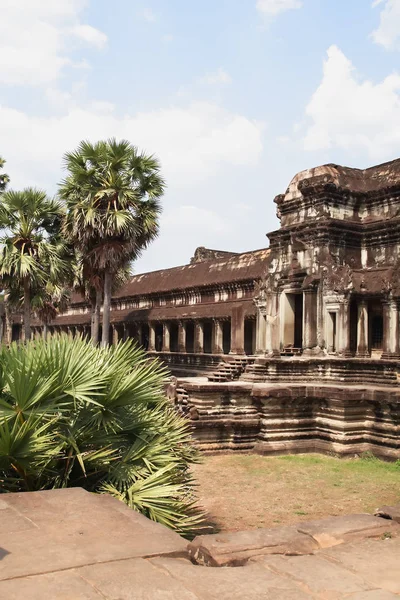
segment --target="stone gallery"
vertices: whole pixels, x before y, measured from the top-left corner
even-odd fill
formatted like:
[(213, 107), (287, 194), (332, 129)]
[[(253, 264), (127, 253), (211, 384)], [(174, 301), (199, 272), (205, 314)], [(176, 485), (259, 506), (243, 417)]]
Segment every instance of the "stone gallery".
[[(183, 379), (170, 393), (182, 410), (190, 408), (196, 435), (201, 447), (212, 450), (232, 448), (273, 452), (328, 450), (345, 454), (368, 451), (387, 457), (399, 457), (400, 397), (398, 383), (400, 364), (399, 305), (400, 297), (400, 159), (362, 170), (330, 164), (300, 172), (291, 181), (285, 193), (275, 197), (281, 228), (268, 234), (269, 248), (239, 254), (198, 248), (188, 265), (134, 276), (113, 298), (111, 324), (113, 342), (131, 337), (167, 363), (173, 374), (182, 377), (203, 375), (203, 380)], [(75, 297), (68, 311), (55, 320), (49, 330), (88, 333), (90, 329), (90, 310), (81, 297)], [(13, 324), (13, 338), (19, 338), (20, 323)], [(39, 335), (41, 326), (34, 322), (34, 329)]]

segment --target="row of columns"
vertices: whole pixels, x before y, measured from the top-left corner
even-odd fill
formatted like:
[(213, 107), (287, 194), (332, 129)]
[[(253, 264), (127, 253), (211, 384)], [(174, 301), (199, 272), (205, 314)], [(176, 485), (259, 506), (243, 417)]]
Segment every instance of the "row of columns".
[[(229, 321), (230, 325), (230, 341), (225, 350), (233, 354), (245, 354), (245, 321), (243, 311), (238, 307), (233, 313)], [(161, 352), (171, 352), (171, 327), (173, 322), (162, 322), (150, 321), (145, 325), (148, 325), (148, 351), (156, 352), (156, 345), (160, 350), (160, 345), (156, 343), (157, 330), (162, 324), (162, 337)], [(211, 354), (224, 354), (224, 319), (214, 319), (206, 321), (212, 324), (211, 335)], [(204, 331), (205, 321), (199, 320), (193, 320), (193, 352), (197, 354), (205, 353), (205, 335)], [(49, 333), (56, 332), (63, 332), (73, 337), (77, 335), (90, 335), (90, 325), (57, 325), (49, 327)], [(174, 343), (177, 352), (183, 353), (187, 352), (187, 326), (190, 321), (180, 320), (175, 322), (177, 326), (177, 347)], [(111, 324), (110, 343), (116, 344), (121, 340), (127, 339), (132, 332), (128, 329), (133, 324), (122, 323), (120, 324)], [(143, 340), (143, 324), (137, 323), (135, 327), (135, 336), (141, 344)], [(32, 327), (32, 337), (38, 337), (43, 335), (43, 326), (38, 327)], [(145, 335), (147, 340), (147, 327)]]
[[(327, 329), (326, 321), (329, 317), (330, 309), (335, 316), (335, 351), (339, 356), (349, 357), (354, 355), (354, 351), (351, 347), (350, 298), (346, 297), (336, 300), (332, 309), (326, 306), (324, 314), (318, 302), (317, 288), (312, 287), (303, 290), (303, 317), (302, 348), (304, 354), (312, 354), (316, 350), (321, 349), (326, 343), (325, 336)], [(283, 317), (281, 304), (282, 298), (282, 292), (271, 292), (267, 297), (258, 307), (256, 335), (256, 353), (271, 356), (280, 356), (283, 341), (282, 337), (284, 328), (282, 322)], [(394, 300), (384, 300), (382, 304), (383, 322), (383, 333), (382, 358), (400, 358), (400, 315), (398, 302)], [(358, 298), (357, 303), (357, 334), (356, 357), (370, 357), (369, 336), (369, 315), (367, 298)]]
[[(383, 329), (382, 358), (400, 358), (400, 325), (399, 320), (400, 318), (398, 301), (390, 300), (382, 302)], [(356, 355), (359, 357), (366, 357), (370, 356), (369, 339), (369, 318), (368, 303), (367, 299), (362, 298), (358, 301), (357, 310), (357, 350)]]
[[(212, 331), (212, 347), (211, 352), (214, 354), (223, 354), (223, 324), (221, 320), (214, 320)], [(194, 321), (194, 340), (193, 349), (194, 353), (204, 353), (204, 323), (201, 321)], [(187, 323), (184, 321), (178, 321), (178, 346), (177, 351), (182, 353), (186, 352), (187, 344)], [(163, 322), (163, 339), (161, 352), (171, 352), (171, 322)], [(157, 323), (153, 322), (149, 322), (149, 342), (148, 351), (156, 351), (156, 329)], [(231, 347), (231, 352), (235, 351)]]

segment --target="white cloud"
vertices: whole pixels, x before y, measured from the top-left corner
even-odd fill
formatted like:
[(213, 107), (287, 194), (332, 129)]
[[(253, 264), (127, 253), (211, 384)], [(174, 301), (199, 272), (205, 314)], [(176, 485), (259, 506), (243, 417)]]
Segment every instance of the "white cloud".
[(257, 10), (266, 15), (272, 17), (289, 10), (298, 9), (302, 7), (302, 0), (258, 0), (256, 6)]
[(204, 76), (197, 80), (201, 83), (209, 85), (222, 84), (224, 85), (229, 84), (233, 81), (231, 77), (224, 69), (220, 68), (214, 72), (208, 73)]
[[(262, 125), (210, 103), (194, 103), (184, 108), (174, 107), (140, 113), (130, 116), (118, 116), (113, 113), (113, 105), (97, 102), (88, 107), (71, 106), (60, 116), (36, 117), (6, 106), (0, 106), (0, 124), (2, 148), (14, 186), (36, 185), (49, 188), (52, 183), (53, 189), (60, 178), (60, 167), (63, 154), (75, 148), (81, 139), (95, 140), (111, 136), (126, 138), (147, 151), (155, 154), (160, 158), (168, 184), (179, 188), (192, 187), (196, 182), (205, 181), (225, 166), (256, 165), (262, 151)], [(64, 101), (68, 103), (69, 98), (65, 96)]]
[(107, 37), (104, 33), (93, 27), (89, 25), (80, 24), (72, 28), (72, 34), (79, 38), (88, 44), (94, 46), (99, 49), (103, 48), (107, 42)]
[(383, 8), (380, 14), (380, 22), (378, 28), (372, 33), (372, 37), (375, 42), (390, 50), (400, 49), (400, 0), (376, 0), (373, 4), (373, 6), (384, 4)]
[(146, 8), (142, 10), (141, 15), (144, 19), (145, 20), (149, 22), (155, 22), (157, 19), (157, 17), (155, 13), (149, 8)]
[(364, 151), (373, 160), (386, 160), (397, 154), (400, 144), (400, 74), (393, 73), (378, 83), (360, 79), (351, 62), (335, 45), (328, 49), (328, 57), (324, 64), (322, 81), (312, 97), (305, 111), (312, 122), (305, 135), (304, 143), (306, 150), (321, 150), (335, 147), (344, 150), (356, 152)]
[(82, 24), (79, 17), (86, 4), (86, 0), (0, 0), (0, 83), (11, 85), (44, 85), (54, 82), (59, 76), (64, 67), (72, 64), (69, 54), (71, 45), (71, 39), (75, 37), (98, 48), (105, 44), (106, 35), (91, 26)]

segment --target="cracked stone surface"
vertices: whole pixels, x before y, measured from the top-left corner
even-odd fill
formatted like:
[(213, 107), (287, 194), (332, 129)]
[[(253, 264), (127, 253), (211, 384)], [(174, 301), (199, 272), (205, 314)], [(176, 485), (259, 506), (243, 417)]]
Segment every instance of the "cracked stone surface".
[[(307, 522), (297, 526), (210, 536), (202, 536), (189, 545), (176, 534), (132, 511), (111, 497), (94, 495), (78, 489), (4, 495), (0, 502), (0, 597), (9, 600), (214, 600), (342, 600), (394, 600), (400, 597), (400, 524), (366, 514)], [(215, 564), (244, 564), (241, 566), (219, 568), (192, 564), (193, 549), (206, 548)], [(230, 560), (236, 552), (237, 562)]]

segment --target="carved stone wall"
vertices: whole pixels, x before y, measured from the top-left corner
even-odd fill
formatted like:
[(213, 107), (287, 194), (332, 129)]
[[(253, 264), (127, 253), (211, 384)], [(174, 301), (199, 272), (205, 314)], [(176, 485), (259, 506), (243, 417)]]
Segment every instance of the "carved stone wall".
[(192, 421), (194, 438), (199, 448), (206, 452), (235, 451), (250, 451), (266, 454), (317, 452), (332, 452), (338, 455), (349, 456), (368, 452), (385, 459), (398, 459), (400, 450), (400, 391), (395, 388), (379, 389), (330, 385), (316, 385), (292, 384), (288, 386), (243, 383), (211, 384), (184, 383), (185, 389), (189, 396), (191, 405), (196, 407), (197, 421)]

